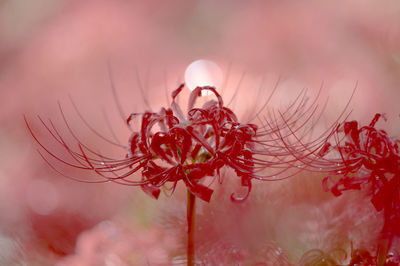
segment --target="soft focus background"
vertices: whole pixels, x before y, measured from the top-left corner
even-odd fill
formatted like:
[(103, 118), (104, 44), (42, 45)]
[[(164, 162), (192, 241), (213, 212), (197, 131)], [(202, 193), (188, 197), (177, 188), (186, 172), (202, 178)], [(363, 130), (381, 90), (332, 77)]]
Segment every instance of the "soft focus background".
[[(270, 103), (271, 107), (282, 108), (305, 88), (310, 98), (315, 97), (322, 86), (319, 100), (322, 106), (328, 99), (320, 128), (327, 127), (344, 109), (356, 88), (348, 110), (353, 110), (351, 117), (368, 123), (376, 112), (387, 113), (388, 122), (378, 124), (397, 136), (399, 131), (400, 41), (400, 2), (394, 1), (214, 1), (48, 0), (0, 0), (0, 265), (160, 265), (179, 264), (184, 255), (185, 216), (185, 196), (179, 190), (173, 198), (161, 197), (159, 201), (148, 199), (140, 189), (108, 184), (97, 185), (72, 182), (53, 171), (40, 157), (24, 123), (23, 114), (44, 144), (58, 154), (62, 152), (37, 118), (38, 113), (46, 122), (50, 117), (62, 135), (69, 136), (56, 101), (60, 102), (71, 126), (83, 141), (105, 154), (113, 154), (123, 157), (125, 153), (95, 136), (80, 119), (69, 100), (70, 96), (86, 120), (101, 133), (111, 138), (106, 119), (121, 141), (127, 142), (129, 135), (113, 99), (110, 79), (114, 81), (123, 108), (127, 114), (148, 108), (147, 103), (156, 110), (166, 102), (166, 97), (184, 78), (185, 70), (193, 60), (207, 59), (218, 65), (222, 74), (222, 93), (228, 103), (239, 86), (231, 107), (242, 115), (250, 114), (267, 99), (279, 77), (278, 89)], [(320, 177), (303, 174), (287, 181), (259, 185), (246, 203), (239, 205), (229, 202), (229, 194), (236, 189), (229, 184), (229, 175), (209, 205), (199, 203), (198, 253), (207, 264), (237, 260), (252, 264), (261, 261), (271, 265), (296, 264), (307, 250), (318, 249), (328, 253), (341, 248), (349, 252), (350, 242), (369, 249), (377, 233), (372, 230), (380, 220), (371, 214), (370, 203), (360, 201), (356, 192), (336, 200), (321, 190)], [(82, 176), (87, 174), (62, 167), (63, 172)]]

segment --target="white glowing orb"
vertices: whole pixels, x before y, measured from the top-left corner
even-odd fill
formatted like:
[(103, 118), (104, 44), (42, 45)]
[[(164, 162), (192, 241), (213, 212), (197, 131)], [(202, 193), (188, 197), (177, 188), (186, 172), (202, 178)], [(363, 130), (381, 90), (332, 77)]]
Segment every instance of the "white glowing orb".
[(32, 211), (38, 214), (43, 215), (47, 215), (57, 208), (59, 201), (59, 197), (58, 192), (55, 186), (51, 183), (45, 180), (38, 179), (36, 180), (32, 180), (28, 188), (27, 193), (27, 202)]
[[(219, 66), (215, 63), (211, 61), (200, 59), (202, 60), (197, 60), (191, 63), (187, 68), (185, 72), (185, 83), (188, 88), (192, 90), (199, 86), (212, 86), (218, 89), (221, 84), (222, 80), (222, 72)], [(211, 93), (208, 91), (203, 91), (202, 96), (208, 95)]]

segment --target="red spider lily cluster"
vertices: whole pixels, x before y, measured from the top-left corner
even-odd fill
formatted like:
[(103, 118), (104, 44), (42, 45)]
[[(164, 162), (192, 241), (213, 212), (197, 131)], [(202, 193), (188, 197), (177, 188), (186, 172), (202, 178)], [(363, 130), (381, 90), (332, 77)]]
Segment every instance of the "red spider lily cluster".
[(334, 138), (335, 142), (327, 142), (321, 150), (319, 154), (322, 158), (327, 158), (331, 155), (338, 157), (338, 159), (328, 159), (319, 161), (316, 165), (319, 167), (325, 167), (333, 163), (334, 165), (331, 169), (332, 174), (324, 178), (323, 182), (323, 186), (326, 191), (330, 191), (336, 196), (340, 196), (344, 190), (366, 190), (370, 200), (377, 212), (383, 212), (384, 218), (384, 224), (381, 233), (383, 239), (389, 239), (389, 245), (393, 238), (400, 236), (400, 156), (398, 144), (399, 140), (391, 137), (383, 130), (377, 129), (375, 126), (379, 119), (383, 116), (377, 113), (369, 125), (360, 127), (358, 121), (349, 121), (339, 125), (329, 138)]
[[(62, 115), (68, 130), (76, 141), (78, 149), (73, 149), (63, 138), (53, 123), (47, 124), (39, 118), (52, 137), (63, 147), (74, 161), (69, 161), (56, 155), (43, 145), (27, 123), (29, 131), (42, 148), (53, 158), (68, 166), (94, 172), (104, 179), (91, 181), (77, 180), (92, 183), (111, 182), (131, 186), (140, 186), (145, 193), (157, 199), (163, 187), (172, 196), (179, 181), (183, 182), (191, 194), (207, 202), (211, 200), (213, 191), (210, 185), (215, 179), (222, 183), (221, 168), (231, 168), (248, 192), (242, 197), (230, 196), (233, 201), (245, 200), (251, 191), (253, 179), (262, 180), (278, 180), (290, 177), (305, 169), (310, 170), (317, 168), (317, 172), (330, 173), (323, 180), (323, 188), (337, 196), (348, 190), (365, 190), (377, 212), (383, 212), (384, 222), (380, 238), (389, 240), (387, 249), (390, 249), (393, 238), (400, 236), (400, 154), (398, 144), (399, 140), (392, 138), (383, 130), (377, 129), (375, 125), (383, 116), (377, 113), (369, 125), (360, 127), (358, 121), (350, 121), (334, 125), (313, 141), (305, 141), (314, 126), (309, 124), (316, 111), (315, 103), (306, 108), (306, 99), (299, 96), (284, 112), (275, 113), (262, 120), (265, 124), (260, 126), (250, 123), (241, 123), (235, 113), (225, 105), (222, 98), (215, 88), (210, 86), (198, 87), (190, 93), (185, 112), (176, 100), (186, 86), (182, 84), (172, 92), (172, 101), (169, 107), (161, 109), (157, 112), (149, 111), (131, 114), (125, 121), (132, 132), (127, 146), (117, 144), (125, 149), (126, 155), (124, 159), (116, 159), (102, 155), (81, 142), (73, 132), (61, 110)], [(350, 264), (377, 262), (381, 258), (357, 248), (351, 255)], [(318, 263), (334, 261), (331, 255), (318, 251), (305, 254), (304, 260)], [(203, 91), (211, 92), (214, 99), (206, 101), (200, 108), (198, 103)], [(41, 156), (54, 169), (66, 177), (76, 179), (58, 171), (46, 156)], [(263, 171), (276, 167), (278, 171), (274, 175)], [(391, 258), (386, 251), (385, 259), (386, 263), (391, 262)], [(140, 125), (136, 131), (131, 128), (131, 124)], [(283, 178), (275, 178), (282, 173), (286, 173)]]
[[(221, 168), (226, 167), (233, 169), (241, 181), (241, 185), (247, 188), (247, 194), (243, 197), (230, 196), (234, 202), (246, 199), (251, 189), (253, 178), (262, 179), (266, 178), (257, 174), (268, 166), (272, 167), (283, 163), (283, 159), (277, 160), (278, 156), (287, 156), (283, 150), (272, 146), (270, 154), (265, 149), (269, 140), (265, 140), (266, 130), (259, 130), (255, 124), (239, 122), (237, 117), (232, 110), (224, 106), (222, 98), (215, 88), (210, 86), (198, 87), (192, 91), (189, 97), (186, 116), (176, 100), (185, 86), (181, 84), (172, 94), (172, 102), (170, 108), (162, 108), (157, 112), (132, 113), (125, 122), (129, 125), (140, 119), (140, 129), (132, 132), (128, 145), (126, 158), (122, 159), (109, 158), (94, 151), (80, 141), (74, 134), (63, 115), (65, 121), (70, 132), (78, 143), (78, 151), (73, 150), (63, 139), (52, 123), (50, 126), (41, 121), (50, 133), (66, 150), (72, 157), (75, 163), (67, 161), (54, 154), (41, 143), (27, 124), (32, 135), (45, 151), (57, 160), (63, 163), (76, 168), (94, 171), (105, 180), (88, 182), (111, 182), (132, 186), (141, 186), (143, 191), (155, 198), (159, 197), (163, 185), (172, 195), (179, 180), (184, 182), (190, 192), (204, 201), (209, 202), (213, 191), (209, 186), (205, 185), (205, 177), (214, 177), (221, 181), (220, 174)], [(201, 95), (202, 91), (209, 91), (215, 96), (217, 100), (209, 100), (201, 107), (196, 107), (196, 102)], [(141, 170), (140, 181), (132, 176)], [(261, 155), (273, 158), (269, 161), (261, 159)], [(41, 156), (56, 170), (49, 160)]]
[[(205, 201), (210, 201), (212, 190), (200, 182), (205, 176), (214, 176), (219, 173), (220, 169), (225, 166), (231, 167), (241, 179), (243, 185), (251, 189), (251, 182), (254, 172), (254, 168), (257, 163), (253, 157), (254, 151), (254, 143), (257, 136), (257, 126), (253, 124), (240, 124), (233, 111), (224, 106), (222, 98), (213, 87), (198, 87), (190, 94), (186, 117), (175, 100), (184, 87), (182, 83), (172, 94), (172, 100), (171, 108), (162, 108), (158, 113), (148, 112), (141, 114), (132, 114), (127, 121), (128, 125), (137, 115), (142, 117), (140, 132), (133, 132), (129, 142), (128, 158), (137, 164), (133, 170), (142, 169), (142, 187), (144, 191), (156, 198), (159, 196), (160, 191), (159, 187), (168, 182), (173, 182), (172, 189), (173, 192), (178, 181), (182, 180), (193, 194)], [(208, 101), (200, 109), (193, 106), (203, 90), (210, 90), (218, 99)], [(155, 130), (158, 125), (159, 131)]]

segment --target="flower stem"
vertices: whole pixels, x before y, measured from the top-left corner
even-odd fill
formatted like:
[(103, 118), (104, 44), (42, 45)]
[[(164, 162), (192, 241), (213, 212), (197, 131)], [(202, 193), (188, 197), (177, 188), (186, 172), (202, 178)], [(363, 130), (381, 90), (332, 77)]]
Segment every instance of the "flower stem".
[(385, 265), (386, 261), (387, 254), (388, 250), (388, 244), (389, 244), (387, 239), (382, 239), (381, 241), (380, 239), (378, 246), (377, 263), (378, 266), (382, 266)]
[(195, 201), (196, 199), (194, 195), (188, 190), (187, 197), (187, 218), (188, 230), (187, 235), (188, 233), (187, 252), (187, 265), (189, 266), (193, 266), (194, 264), (194, 233), (195, 213)]

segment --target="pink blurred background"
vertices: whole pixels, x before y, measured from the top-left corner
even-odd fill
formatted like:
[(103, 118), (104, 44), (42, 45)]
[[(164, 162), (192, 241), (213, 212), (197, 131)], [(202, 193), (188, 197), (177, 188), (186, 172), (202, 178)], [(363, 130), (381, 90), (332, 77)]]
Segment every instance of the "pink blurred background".
[[(29, 134), (23, 119), (25, 114), (40, 139), (55, 151), (60, 151), (35, 115), (52, 120), (65, 131), (57, 104), (59, 100), (72, 126), (83, 140), (102, 151), (123, 156), (124, 152), (106, 145), (82, 125), (69, 100), (70, 95), (86, 119), (101, 133), (111, 136), (104, 121), (104, 111), (122, 142), (130, 137), (113, 101), (107, 63), (111, 65), (112, 77), (126, 113), (137, 112), (146, 107), (143, 99), (147, 98), (152, 108), (157, 109), (165, 102), (165, 94), (183, 81), (186, 67), (196, 59), (209, 59), (221, 68), (225, 86), (223, 92), (229, 100), (239, 83), (240, 89), (232, 105), (241, 113), (250, 112), (255, 104), (261, 105), (271, 92), (276, 81), (280, 77), (278, 89), (271, 103), (272, 107), (282, 107), (306, 87), (311, 98), (317, 94), (322, 84), (321, 103), (330, 98), (324, 113), (325, 121), (333, 121), (344, 108), (357, 84), (355, 94), (350, 103), (351, 116), (367, 123), (376, 112), (387, 113), (388, 122), (379, 124), (397, 136), (399, 128), (400, 42), (400, 5), (398, 1), (280, 1), (174, 1), (39, 0), (35, 1), (3, 0), (0, 4), (0, 214), (0, 265), (137, 265), (167, 265), (183, 256), (181, 239), (170, 232), (185, 229), (181, 221), (173, 218), (182, 214), (184, 197), (178, 193), (171, 199), (163, 197), (157, 202), (147, 198), (139, 189), (118, 186), (114, 184), (93, 185), (71, 182), (51, 170), (35, 151), (38, 147)], [(280, 194), (283, 184), (262, 185), (252, 200), (257, 202), (249, 217), (261, 212), (267, 222), (256, 226), (268, 245), (283, 247), (285, 254), (282, 259), (294, 263), (310, 248), (328, 249), (338, 242), (333, 240), (330, 221), (341, 208), (341, 202), (321, 203), (321, 199), (333, 200), (319, 191), (320, 179), (299, 176)], [(218, 204), (203, 207), (212, 215), (216, 212), (217, 221), (223, 221)], [(308, 184), (308, 193), (299, 191), (299, 178)], [(254, 222), (243, 222), (243, 228), (254, 228)], [(139, 90), (138, 75), (144, 88), (144, 94)], [(271, 189), (275, 198), (271, 199), (265, 193)], [(210, 223), (204, 218), (203, 225), (212, 230)], [(245, 238), (252, 243), (257, 243), (261, 239)], [(233, 242), (241, 242), (243, 231)], [(220, 199), (224, 206), (231, 204), (225, 199)], [(219, 231), (222, 239), (230, 234)], [(251, 247), (242, 254), (253, 254)], [(350, 228), (334, 229), (345, 233)], [(300, 226), (296, 221), (309, 219)], [(343, 221), (350, 218), (343, 213)], [(280, 215), (280, 208), (287, 209)]]

